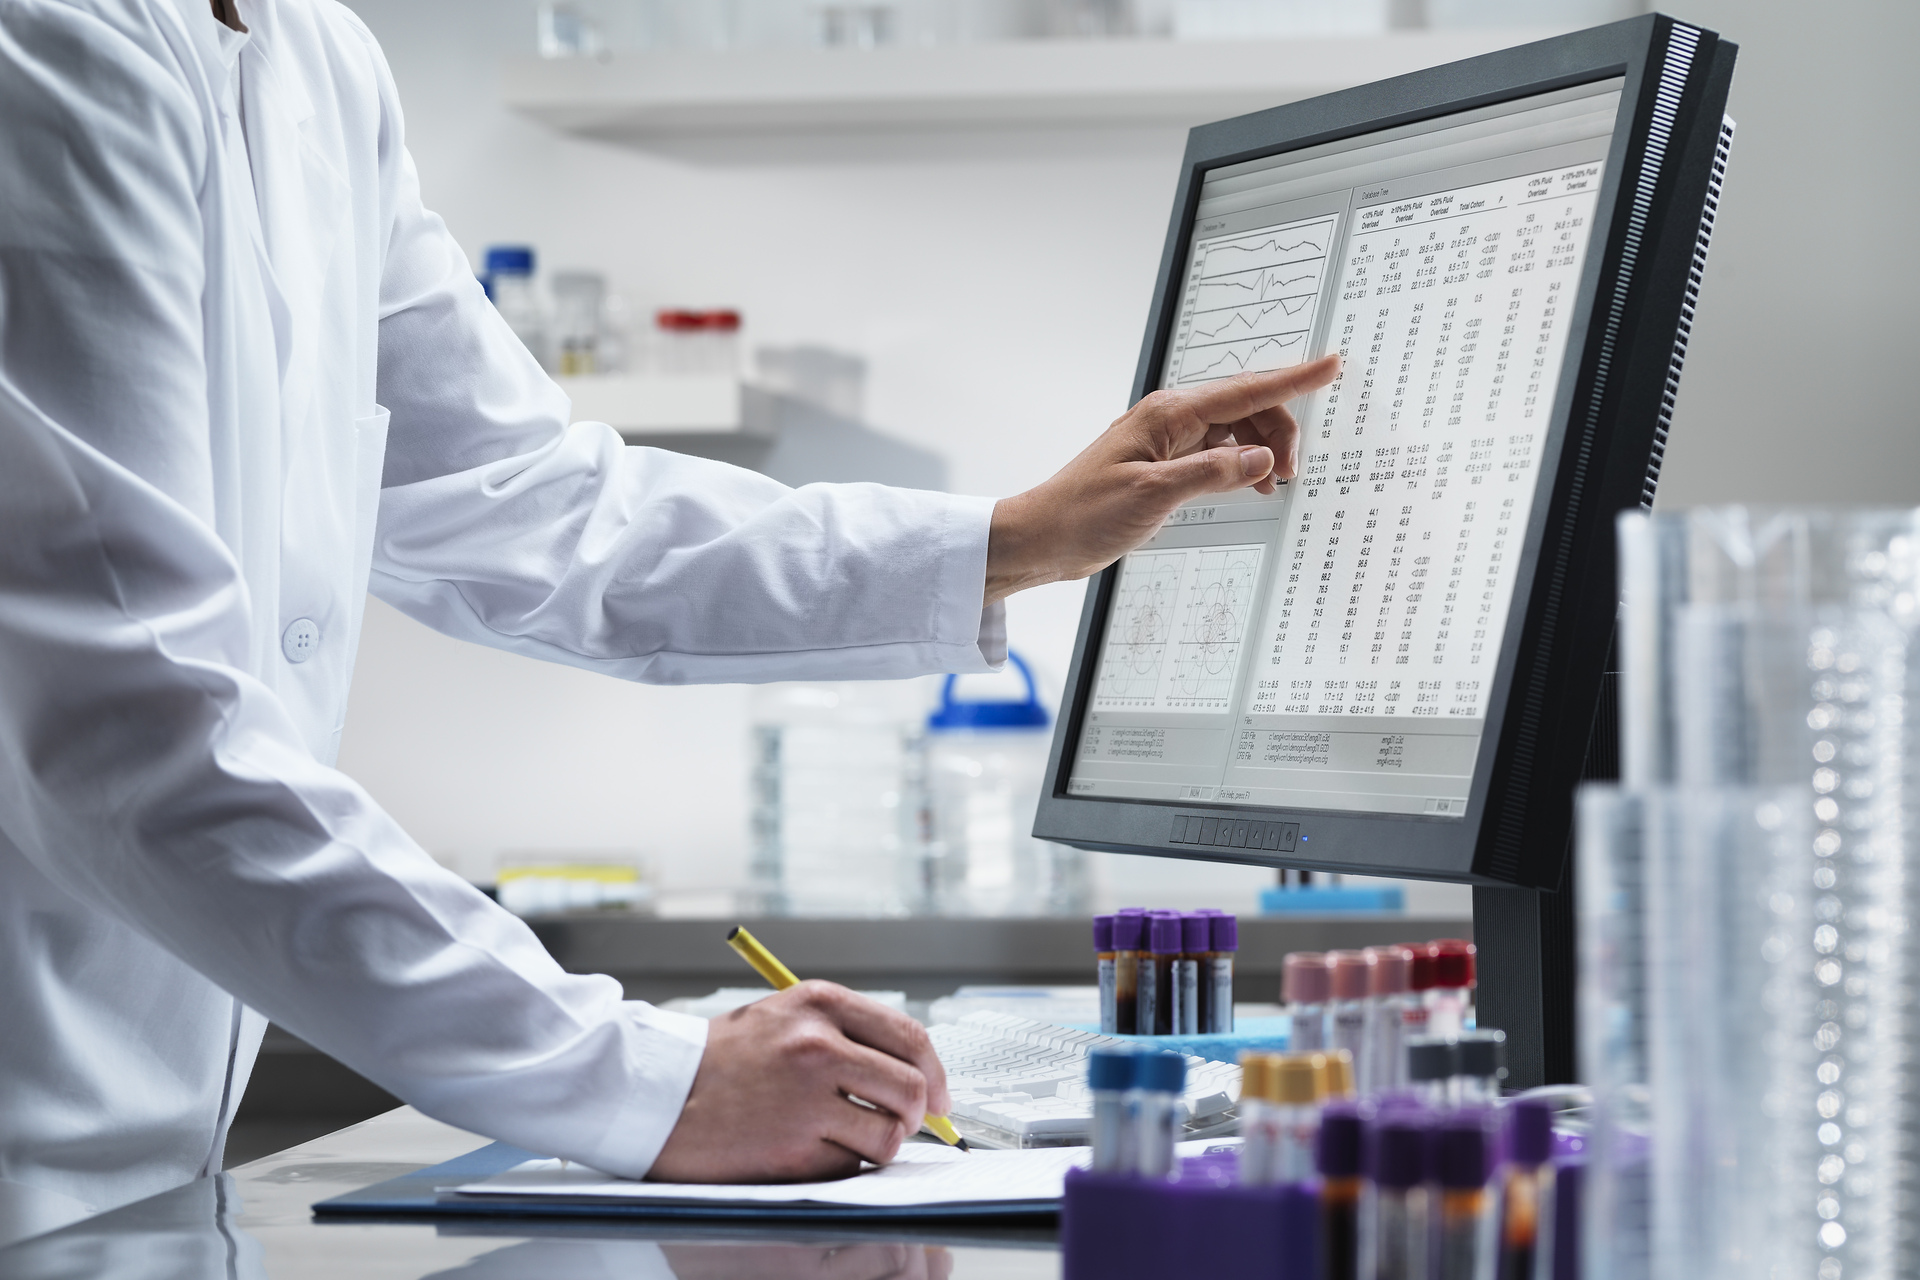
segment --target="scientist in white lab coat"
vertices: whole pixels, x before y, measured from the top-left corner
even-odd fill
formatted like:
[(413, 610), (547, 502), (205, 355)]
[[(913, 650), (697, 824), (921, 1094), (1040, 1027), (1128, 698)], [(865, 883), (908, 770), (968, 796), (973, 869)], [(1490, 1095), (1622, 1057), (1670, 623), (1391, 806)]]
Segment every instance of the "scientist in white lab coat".
[(569, 422), (569, 404), (491, 309), (446, 227), (422, 206), (393, 84), (375, 40), (349, 9), (325, 0), (0, 0), (0, 1180), (73, 1208), (114, 1206), (215, 1171), (268, 1016), (438, 1119), (623, 1175), (715, 1180), (826, 1175), (890, 1157), (927, 1108), (946, 1109), (944, 1076), (917, 1026), (828, 984), (811, 983), (710, 1025), (623, 999), (615, 980), (563, 973), (521, 923), (434, 862), (334, 763), (367, 590), (443, 633), (621, 678), (665, 683), (868, 677), (987, 669), (1002, 659), (1001, 597), (1026, 586), (1090, 574), (1151, 534), (1179, 501), (1290, 475), (1297, 430), (1282, 402), (1331, 379), (1331, 362), (1149, 398), (1041, 487), (1001, 502), (856, 484), (789, 489), (749, 471), (623, 444), (608, 426)]

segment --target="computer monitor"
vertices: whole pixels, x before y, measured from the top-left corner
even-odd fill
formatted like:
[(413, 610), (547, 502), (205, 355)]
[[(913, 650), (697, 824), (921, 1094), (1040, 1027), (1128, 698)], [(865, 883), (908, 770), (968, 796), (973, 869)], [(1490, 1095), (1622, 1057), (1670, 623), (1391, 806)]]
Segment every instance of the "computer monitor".
[(1565, 872), (1573, 790), (1585, 766), (1615, 615), (1613, 515), (1652, 500), (1731, 130), (1723, 115), (1735, 49), (1710, 31), (1652, 14), (1192, 130), (1132, 396), (1342, 354), (1340, 380), (1292, 406), (1301, 426), (1297, 476), (1269, 497), (1248, 490), (1184, 505), (1153, 539), (1090, 584), (1035, 835), (1085, 848), (1554, 890)]

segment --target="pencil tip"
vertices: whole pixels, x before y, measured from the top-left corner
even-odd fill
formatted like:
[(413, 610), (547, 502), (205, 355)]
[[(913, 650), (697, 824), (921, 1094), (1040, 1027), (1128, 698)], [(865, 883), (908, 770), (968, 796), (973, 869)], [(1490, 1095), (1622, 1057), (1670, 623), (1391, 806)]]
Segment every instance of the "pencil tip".
[(731, 943), (737, 938), (741, 931), (740, 926), (735, 926), (727, 933), (726, 940)]
[(970, 1152), (970, 1146), (965, 1138), (962, 1137), (957, 1140), (956, 1146), (963, 1152)]

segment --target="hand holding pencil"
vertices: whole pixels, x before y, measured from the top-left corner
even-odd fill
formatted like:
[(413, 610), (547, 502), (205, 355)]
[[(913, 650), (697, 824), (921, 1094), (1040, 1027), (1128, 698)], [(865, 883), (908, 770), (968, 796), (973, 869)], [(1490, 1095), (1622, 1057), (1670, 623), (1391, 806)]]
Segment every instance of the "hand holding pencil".
[[(765, 979), (777, 990), (784, 990), (799, 984), (800, 980), (745, 928), (736, 926), (727, 936), (727, 942)], [(956, 1146), (964, 1152), (970, 1148), (945, 1114), (926, 1114), (921, 1128), (949, 1145)]]
[(670, 1181), (742, 1183), (831, 1179), (856, 1173), (863, 1162), (888, 1163), (927, 1114), (944, 1115), (951, 1106), (943, 1069), (923, 1027), (904, 1015), (831, 983), (807, 980), (710, 1022), (707, 1045), (679, 1119), (649, 1174)]

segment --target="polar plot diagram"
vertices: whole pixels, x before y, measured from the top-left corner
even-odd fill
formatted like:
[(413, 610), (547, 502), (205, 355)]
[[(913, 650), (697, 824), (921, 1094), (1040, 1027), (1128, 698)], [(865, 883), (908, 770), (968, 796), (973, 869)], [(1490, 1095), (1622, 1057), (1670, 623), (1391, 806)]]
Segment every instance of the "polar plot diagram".
[(1247, 620), (1257, 586), (1264, 546), (1256, 545), (1135, 551), (1124, 563), (1110, 610), (1094, 704), (1095, 709), (1181, 710), (1198, 711), (1227, 709), (1237, 674)]
[(1171, 709), (1212, 710), (1226, 708), (1234, 687), (1247, 623), (1257, 585), (1264, 547), (1258, 544), (1199, 550), (1183, 587), (1179, 630), (1171, 678), (1162, 703)]
[(1095, 691), (1095, 707), (1106, 709), (1153, 707), (1158, 696), (1177, 609), (1181, 576), (1189, 553), (1184, 551), (1135, 552), (1127, 557), (1111, 607), (1099, 681)]

